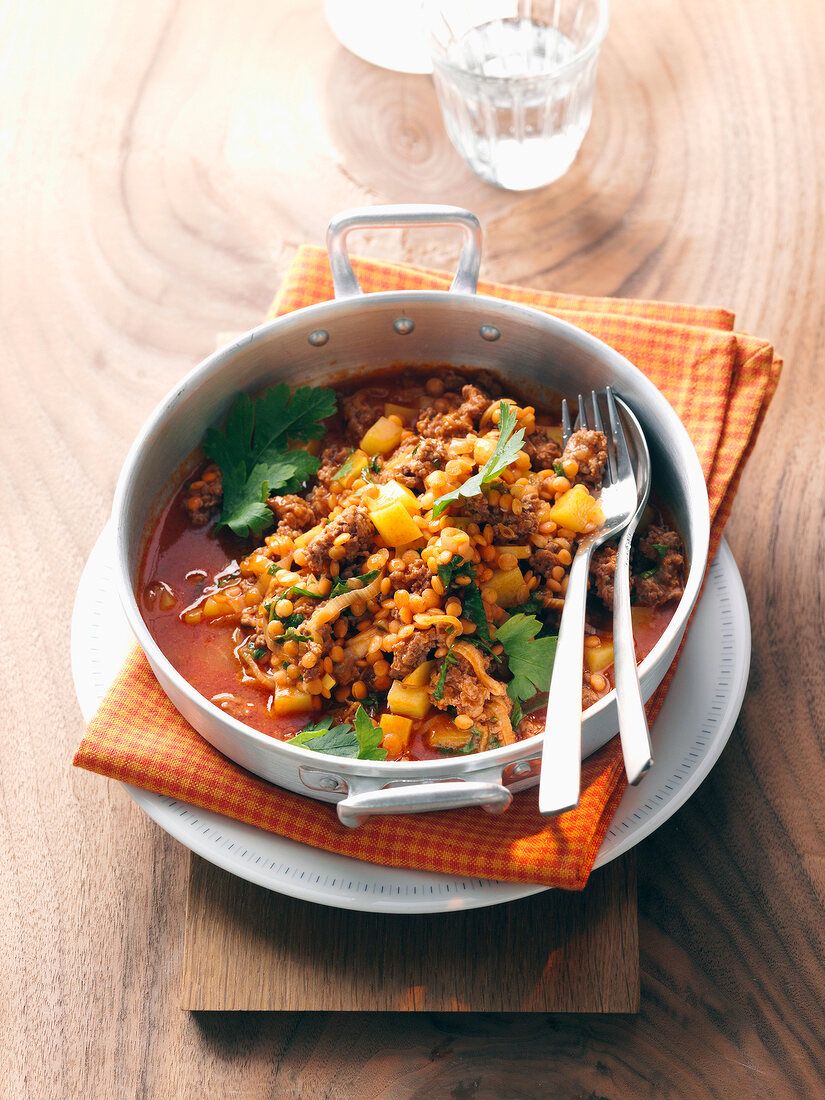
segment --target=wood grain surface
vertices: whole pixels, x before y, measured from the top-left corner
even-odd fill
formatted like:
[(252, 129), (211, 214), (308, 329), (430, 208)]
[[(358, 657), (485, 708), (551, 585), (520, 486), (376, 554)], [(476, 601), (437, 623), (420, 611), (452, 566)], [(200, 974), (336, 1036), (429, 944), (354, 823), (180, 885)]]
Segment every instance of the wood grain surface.
[(180, 1007), (196, 1010), (283, 1010), (491, 1012), (636, 1012), (639, 1006), (638, 936), (635, 852), (598, 871), (583, 892), (549, 891), (505, 905), (448, 914), (415, 915), (351, 912), (284, 897), (239, 879), (193, 855), (190, 860)]
[[(582, 1097), (789, 1098), (822, 1096), (825, 1077), (825, 816), (823, 591), (825, 255), (821, 241), (825, 212), (825, 8), (815, 0), (614, 0), (590, 132), (570, 174), (548, 189), (516, 196), (474, 178), (445, 139), (429, 79), (383, 72), (346, 53), (329, 34), (320, 0), (64, 0), (30, 0), (0, 7), (1, 321), (0, 657), (6, 673), (0, 757), (0, 1005), (0, 1096), (31, 1099), (235, 1097), (421, 1098)], [(178, 1008), (187, 853), (139, 812), (121, 788), (68, 766), (82, 727), (69, 669), (69, 623), (76, 580), (109, 511), (116, 474), (134, 434), (154, 404), (212, 345), (216, 331), (243, 329), (259, 320), (297, 243), (321, 242), (330, 214), (358, 204), (420, 200), (456, 203), (476, 211), (485, 229), (484, 275), (562, 290), (665, 298), (731, 306), (743, 327), (773, 340), (787, 361), (785, 375), (744, 479), (728, 532), (750, 599), (755, 639), (751, 681), (740, 721), (718, 765), (686, 807), (639, 847), (641, 1011), (637, 1016), (363, 1013), (185, 1013)], [(452, 266), (455, 242), (427, 233), (390, 232), (352, 242), (373, 255)]]

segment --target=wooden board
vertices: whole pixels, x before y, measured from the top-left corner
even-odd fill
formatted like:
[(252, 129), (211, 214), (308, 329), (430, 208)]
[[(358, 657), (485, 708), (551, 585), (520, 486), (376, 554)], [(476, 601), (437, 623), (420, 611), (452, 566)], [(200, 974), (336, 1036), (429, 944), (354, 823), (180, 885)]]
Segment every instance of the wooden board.
[(248, 883), (192, 854), (188, 887), (181, 1006), (193, 1010), (580, 1012), (637, 1012), (639, 1007), (639, 964), (635, 854), (631, 853), (596, 872), (583, 893), (549, 891), (514, 902), (465, 912), (411, 916), (365, 913), (327, 907), (289, 898)]

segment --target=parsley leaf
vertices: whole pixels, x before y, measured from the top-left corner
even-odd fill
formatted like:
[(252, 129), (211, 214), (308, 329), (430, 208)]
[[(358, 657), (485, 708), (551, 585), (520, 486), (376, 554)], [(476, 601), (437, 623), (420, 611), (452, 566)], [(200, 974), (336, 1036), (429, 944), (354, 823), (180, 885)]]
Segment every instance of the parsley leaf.
[(556, 636), (536, 638), (542, 626), (541, 622), (533, 615), (516, 614), (511, 616), (496, 632), (496, 642), (501, 644), (507, 657), (512, 678), (507, 687), (507, 694), (516, 703), (530, 699), (539, 692), (549, 690), (557, 641)]
[(492, 642), (488, 621), (486, 616), (480, 591), (476, 582), (473, 580), (463, 588), (463, 612), (476, 626), (479, 638), (489, 647)]
[(480, 494), (483, 486), (495, 480), (515, 459), (522, 446), (525, 431), (521, 429), (514, 433), (517, 416), (514, 408), (502, 401), (499, 406), (500, 415), (499, 424), (499, 437), (492, 455), (481, 469), (456, 489), (438, 498), (433, 505), (433, 518), (438, 518), (445, 509), (461, 497), (471, 497)]
[(383, 728), (373, 726), (372, 722), (363, 706), (359, 706), (356, 712), (354, 720), (354, 728), (359, 747), (358, 758), (379, 760), (387, 758), (387, 750), (380, 747), (380, 743), (383, 738)]
[(347, 458), (336, 473), (332, 476), (331, 480), (336, 481), (340, 480), (349, 474), (352, 470), (355, 450), (351, 449)]
[(452, 582), (455, 577), (459, 575), (466, 575), (472, 578), (475, 578), (475, 568), (471, 563), (467, 562), (458, 554), (453, 554), (451, 560), (446, 563), (439, 564), (437, 568), (437, 574), (446, 589)]
[(444, 690), (447, 672), (450, 665), (457, 663), (457, 658), (453, 655), (452, 651), (454, 643), (452, 644), (444, 658), (438, 679), (432, 696), (437, 700), (441, 700)]
[(350, 580), (355, 580), (360, 581), (362, 588), (367, 587), (379, 574), (380, 570), (372, 570), (360, 576), (347, 579), (336, 579), (330, 592), (329, 598), (331, 599), (343, 593), (351, 590)]
[(359, 706), (355, 714), (354, 725), (343, 723), (333, 726), (333, 719), (329, 716), (308, 725), (296, 735), (288, 740), (289, 744), (298, 745), (317, 752), (356, 759), (384, 760), (387, 756), (387, 751), (379, 746), (384, 734), (381, 727), (374, 727), (363, 706)]
[(237, 535), (259, 534), (275, 520), (265, 501), (277, 491), (290, 492), (301, 487), (318, 469), (318, 459), (301, 449), (288, 450), (288, 440), (306, 441), (319, 437), (325, 432), (321, 422), (336, 410), (336, 398), (333, 391), (319, 387), (303, 387), (291, 392), (287, 383), (281, 383), (254, 400), (244, 393), (239, 394), (229, 412), (224, 429), (209, 428), (203, 441), (206, 454), (221, 468), (223, 487), (223, 506), (218, 528), (228, 527)]
[(553, 467), (554, 471), (558, 477), (564, 477), (565, 475), (563, 466), (561, 460), (555, 460), (553, 463)]
[(305, 588), (298, 585), (293, 585), (281, 595), (280, 598), (289, 598), (294, 595), (320, 600), (324, 598), (317, 593), (312, 592)]

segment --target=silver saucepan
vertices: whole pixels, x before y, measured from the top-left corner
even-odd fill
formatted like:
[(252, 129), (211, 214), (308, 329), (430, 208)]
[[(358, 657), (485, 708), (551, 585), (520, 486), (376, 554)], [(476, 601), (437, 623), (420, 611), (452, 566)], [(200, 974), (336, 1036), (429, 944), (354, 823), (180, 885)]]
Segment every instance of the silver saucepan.
[[(355, 826), (376, 813), (406, 813), (479, 805), (495, 813), (508, 808), (513, 792), (537, 784), (543, 736), (475, 755), (432, 761), (365, 761), (326, 756), (280, 742), (240, 722), (199, 694), (167, 660), (143, 622), (135, 593), (141, 558), (151, 524), (189, 456), (198, 448), (208, 427), (221, 422), (238, 391), (255, 391), (278, 382), (332, 385), (389, 364), (448, 364), (491, 370), (543, 403), (552, 395), (574, 396), (611, 385), (639, 418), (650, 447), (655, 482), (686, 543), (689, 569), (684, 595), (666, 631), (639, 668), (644, 698), (651, 696), (673, 660), (700, 590), (708, 553), (709, 515), (705, 482), (695, 450), (675, 412), (654, 385), (624, 357), (594, 336), (537, 309), (476, 294), (482, 231), (472, 213), (447, 206), (370, 207), (342, 214), (331, 221), (327, 240), (336, 299), (295, 311), (251, 330), (202, 361), (156, 408), (130, 450), (117, 486), (113, 508), (117, 543), (117, 584), (127, 618), (161, 686), (181, 714), (222, 754), (272, 783), (319, 800), (337, 803), (340, 821)], [(362, 294), (345, 244), (352, 229), (404, 226), (459, 227), (464, 239), (457, 273), (449, 292), (422, 290)], [(585, 711), (582, 732), (583, 759), (605, 744), (619, 729), (614, 691)]]

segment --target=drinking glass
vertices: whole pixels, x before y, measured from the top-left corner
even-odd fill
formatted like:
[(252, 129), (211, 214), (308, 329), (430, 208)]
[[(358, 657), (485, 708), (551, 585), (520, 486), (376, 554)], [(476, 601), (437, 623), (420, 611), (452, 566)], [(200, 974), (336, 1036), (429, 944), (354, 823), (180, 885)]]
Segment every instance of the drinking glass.
[(559, 179), (573, 163), (590, 123), (599, 49), (608, 27), (608, 0), (454, 0), (425, 4), (436, 89), (449, 139), (479, 177), (502, 188), (519, 191), (540, 187)]

